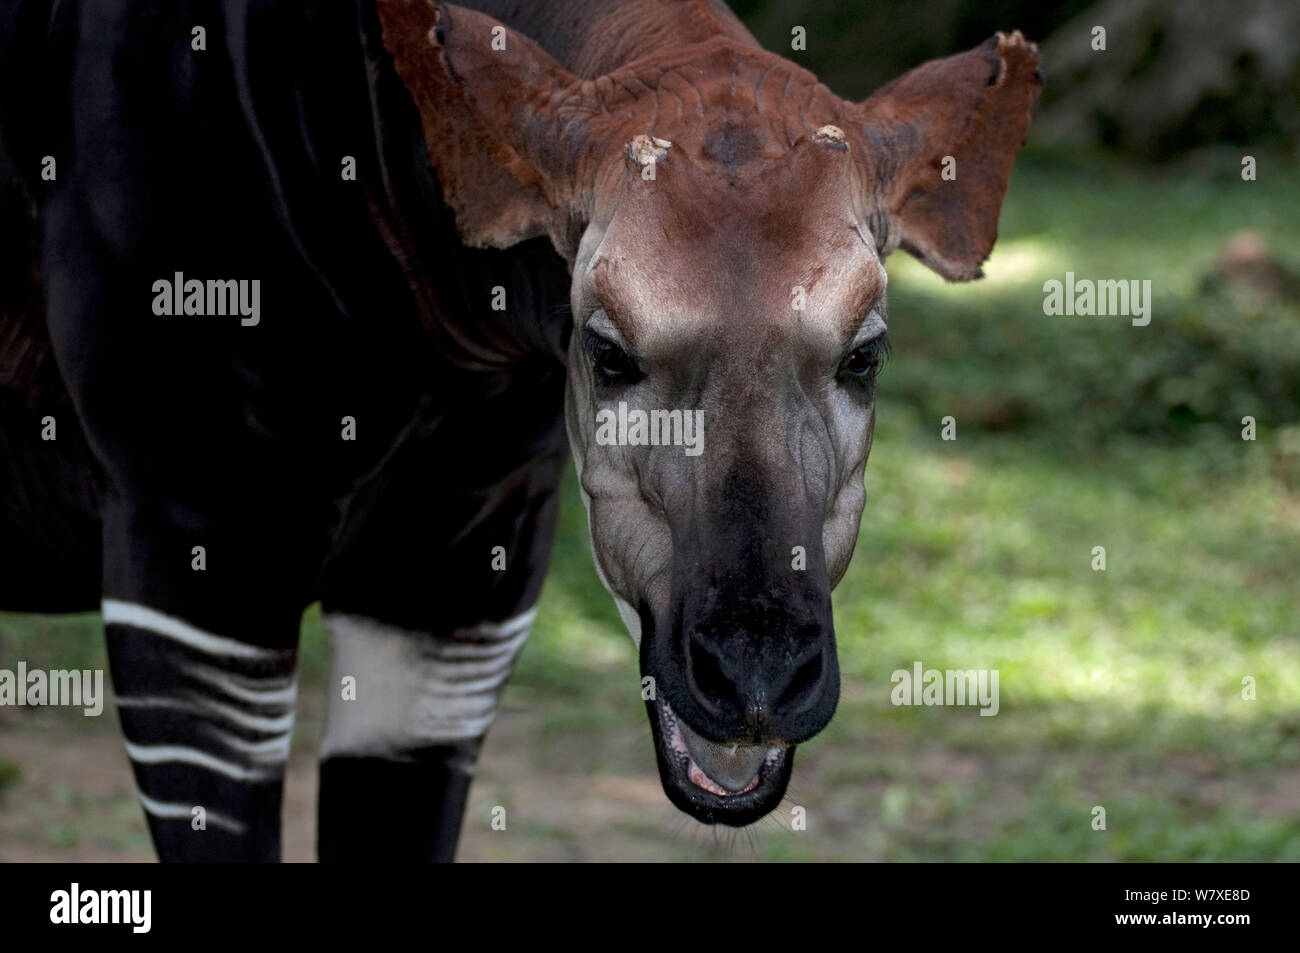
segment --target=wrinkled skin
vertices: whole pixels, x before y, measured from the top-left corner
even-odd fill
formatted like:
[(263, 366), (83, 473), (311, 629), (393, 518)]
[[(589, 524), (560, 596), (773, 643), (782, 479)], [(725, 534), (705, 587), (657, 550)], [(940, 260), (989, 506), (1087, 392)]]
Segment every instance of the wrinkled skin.
[[(1000, 35), (970, 53), (926, 64), (859, 104), (839, 100), (809, 74), (737, 35), (738, 23), (720, 20), (714, 34), (696, 24), (677, 48), (659, 49), (600, 78), (579, 78), (518, 33), (507, 32), (507, 50), (490, 49), (494, 20), (453, 6), (436, 10), (423, 0), (381, 0), (386, 42), (422, 114), (431, 159), (466, 242), (500, 248), (545, 233), (571, 265), (573, 326), (565, 417), (589, 518), (595, 562), (640, 650), (641, 669), (654, 689), (647, 703), (664, 789), (674, 803), (702, 821), (747, 824), (772, 810), (785, 793), (796, 745), (818, 733), (833, 716), (840, 688), (829, 594), (849, 566), (865, 501), (863, 473), (873, 438), (875, 377), (887, 345), (886, 256), (899, 245), (952, 281), (975, 278), (996, 237), (997, 212), (1041, 82), (1033, 45)], [(629, 409), (703, 411), (703, 448), (694, 456), (679, 445), (609, 445), (598, 438), (601, 411), (617, 411), (621, 402)], [(945, 155), (956, 158), (956, 179), (940, 176)]]
[[(577, 326), (616, 342), (634, 358), (642, 379), (631, 385), (603, 381), (584, 334), (575, 334), (570, 353), (567, 425), (589, 510), (595, 556), (641, 647), (642, 665), (680, 722), (712, 741), (745, 745), (771, 781), (742, 796), (710, 795), (691, 783), (669, 793), (710, 810), (762, 814), (791, 765), (783, 749), (816, 734), (831, 718), (839, 692), (829, 591), (848, 567), (864, 502), (863, 470), (871, 444), (873, 380), (840, 372), (850, 351), (884, 343), (884, 272), (855, 219), (847, 155), (808, 141), (754, 188), (737, 186), (669, 157), (652, 184), (633, 177), (604, 225), (588, 228), (576, 259), (573, 304)], [(645, 408), (700, 408), (706, 442), (699, 457), (688, 457), (681, 447), (600, 446), (595, 439), (597, 410), (622, 402)], [(689, 746), (710, 779), (739, 771), (734, 785), (744, 789), (754, 775), (700, 746)], [(697, 209), (719, 208), (719, 218), (675, 215), (676, 205), (662, 200), (668, 189)], [(693, 287), (681, 280), (701, 257), (721, 265)], [(680, 773), (670, 735), (661, 750), (665, 777)], [(819, 166), (812, 191), (800, 191), (807, 166)], [(663, 707), (651, 704), (651, 719), (666, 734)], [(795, 288), (806, 290), (805, 310), (792, 309)], [(804, 548), (806, 563), (796, 570), (796, 546)]]

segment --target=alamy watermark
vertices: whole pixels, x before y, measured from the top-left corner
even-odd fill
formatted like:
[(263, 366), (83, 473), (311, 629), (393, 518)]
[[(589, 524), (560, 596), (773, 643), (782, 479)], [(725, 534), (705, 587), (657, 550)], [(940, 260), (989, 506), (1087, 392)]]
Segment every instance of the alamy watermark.
[(617, 412), (611, 409), (601, 409), (596, 414), (595, 442), (602, 446), (683, 446), (686, 456), (699, 456), (704, 450), (704, 423), (702, 410), (656, 410), (628, 409), (626, 402), (620, 400)]
[(1132, 316), (1132, 326), (1147, 326), (1151, 319), (1151, 280), (1108, 280), (1076, 279), (1073, 272), (1067, 272), (1064, 282), (1054, 279), (1047, 280), (1042, 287), (1045, 297), (1043, 305), (1043, 314), (1051, 316)]
[(68, 890), (57, 890), (51, 893), (50, 922), (57, 925), (89, 924), (93, 925), (118, 924), (131, 926), (134, 933), (149, 933), (151, 928), (152, 891), (148, 889), (95, 890), (89, 889), (83, 890), (78, 882), (72, 882)]
[(155, 295), (152, 306), (153, 313), (158, 316), (183, 316), (240, 315), (242, 326), (256, 326), (260, 321), (260, 279), (231, 279), (213, 280), (185, 279), (183, 272), (175, 272), (173, 279), (160, 279), (152, 283), (152, 289)]
[(981, 706), (980, 716), (995, 716), (999, 710), (999, 670), (950, 670), (924, 669), (921, 661), (915, 661), (911, 670), (895, 670), (891, 676), (891, 701), (896, 706)]
[(28, 669), (25, 661), (19, 661), (16, 670), (0, 669), (0, 706), (56, 706), (83, 707), (85, 717), (99, 716), (103, 710), (103, 670), (54, 670)]

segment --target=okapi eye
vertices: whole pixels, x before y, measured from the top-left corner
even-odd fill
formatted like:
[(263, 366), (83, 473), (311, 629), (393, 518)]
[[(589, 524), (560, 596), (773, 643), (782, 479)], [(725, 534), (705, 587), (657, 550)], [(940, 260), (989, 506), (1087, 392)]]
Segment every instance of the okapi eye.
[(883, 364), (888, 352), (888, 339), (882, 335), (853, 350), (845, 360), (841, 371), (854, 378), (865, 379), (873, 377)]
[(851, 353), (845, 365), (846, 371), (857, 376), (864, 376), (870, 373), (875, 366), (871, 358), (864, 349), (860, 348)]
[(599, 383), (609, 386), (629, 386), (638, 382), (644, 376), (630, 355), (619, 345), (589, 330), (585, 330), (583, 338), (584, 345), (592, 360), (596, 378)]

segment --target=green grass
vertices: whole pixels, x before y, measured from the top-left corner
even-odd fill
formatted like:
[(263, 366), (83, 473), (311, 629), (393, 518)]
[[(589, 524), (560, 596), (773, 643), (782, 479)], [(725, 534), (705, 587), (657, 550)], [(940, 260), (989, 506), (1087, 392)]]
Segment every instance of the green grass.
[[(746, 847), (721, 854), (770, 859), (1300, 861), (1299, 439), (1292, 369), (1300, 320), (1293, 301), (1269, 306), (1202, 291), (1201, 277), (1228, 234), (1257, 228), (1285, 260), (1300, 261), (1300, 186), (1277, 175), (1253, 183), (1193, 173), (1163, 177), (1040, 155), (1017, 170), (986, 281), (947, 287), (900, 254), (889, 260), (893, 357), (881, 380), (876, 442), (867, 476), (869, 500), (854, 561), (834, 598), (844, 690), (834, 723), (799, 752), (790, 798)], [(572, 476), (566, 481), (559, 537), (536, 628), (504, 699), (518, 768), (594, 780), (654, 775), (633, 647), (591, 566), (585, 518)], [(718, 857), (710, 834), (682, 837), (667, 803), (657, 815), (626, 807), (604, 826), (566, 807), (540, 811), (551, 790), (498, 772), (479, 779), (484, 804), (506, 804), (519, 838), (492, 840), (482, 856), (577, 858), (595, 856)], [(1157, 291), (1152, 324), (1138, 329), (1122, 318), (1050, 318), (1042, 315), (1042, 282), (1068, 270), (1080, 276), (1150, 278)], [(893, 707), (889, 674), (917, 660), (932, 668), (997, 668), (1002, 711), (990, 719), (971, 709)], [(0, 658), (58, 667), (103, 664), (93, 620), (0, 616)], [(323, 684), (326, 655), (315, 610), (304, 626), (304, 695)], [(1258, 416), (1259, 440), (1240, 440), (1240, 417)], [(940, 417), (957, 417), (957, 440), (940, 440)], [(807, 831), (789, 830), (794, 805), (807, 807)], [(23, 767), (0, 763), (0, 796)], [(1091, 569), (1094, 546), (1106, 548), (1106, 572)], [(1096, 806), (1106, 809), (1106, 831), (1091, 829)], [(1241, 697), (1246, 675), (1256, 681), (1256, 700)]]
[[(835, 836), (762, 838), (759, 856), (792, 859), (1211, 860), (1300, 860), (1300, 645), (1297, 641), (1295, 568), (1300, 562), (1295, 501), (1248, 457), (1261, 449), (1245, 443), (1239, 471), (1209, 478), (1187, 459), (1190, 451), (1124, 439), (1083, 467), (1009, 435), (972, 434), (946, 443), (905, 405), (884, 402), (868, 477), (869, 506), (852, 567), (834, 595), (844, 690), (835, 722), (801, 752), (794, 799), (808, 806), (812, 831), (820, 815), (831, 819)], [(571, 747), (598, 742), (602, 729), (626, 738), (645, 719), (629, 687), (636, 677), (635, 652), (591, 579), (582, 508), (570, 481), (556, 568), (545, 592), (538, 626), (506, 699), (537, 713), (540, 737)], [(1002, 711), (990, 719), (972, 710), (892, 706), (890, 673), (917, 660), (932, 668), (997, 668)], [(1106, 546), (1107, 571), (1093, 572), (1091, 549)], [(1091, 830), (1093, 806), (1107, 810), (1107, 831)], [(1241, 678), (1255, 677), (1257, 700), (1243, 701)], [(1289, 505), (1293, 515), (1281, 525), (1276, 514)]]
[[(1239, 228), (1258, 229), (1285, 260), (1300, 261), (1300, 224), (1286, 210), (1300, 205), (1296, 183), (1199, 176), (1177, 184), (1117, 166), (1067, 163), (1049, 156), (1024, 164), (1013, 182), (998, 247), (980, 284), (947, 286), (900, 253), (889, 260), (893, 359), (883, 378), (876, 442), (867, 477), (869, 501), (853, 565), (834, 595), (844, 690), (836, 721), (802, 752), (793, 792), (809, 808), (811, 833), (820, 812), (831, 819), (830, 836), (776, 836), (761, 839), (759, 855), (769, 858), (1083, 860), (1300, 860), (1300, 580), (1300, 509), (1291, 457), (1300, 406), (1287, 391), (1224, 391), (1224, 405), (1200, 413), (1172, 400), (1139, 407), (1146, 382), (1195, 371), (1170, 360), (1191, 354), (1198, 368), (1226, 359), (1201, 333), (1207, 321), (1232, 328), (1235, 351), (1263, 363), (1300, 354), (1300, 315), (1291, 301), (1269, 313), (1223, 297), (1206, 302), (1199, 285), (1224, 239)], [(589, 567), (584, 513), (570, 484), (556, 559), (536, 632), (512, 687), (568, 733), (606, 707), (624, 735), (644, 719), (627, 689), (636, 674), (634, 653)], [(1050, 318), (1042, 315), (1042, 282), (1068, 270), (1082, 276), (1152, 278), (1156, 296), (1151, 326), (1135, 328), (1125, 318)], [(997, 668), (1001, 675), (1001, 714), (989, 719), (972, 710), (896, 708), (889, 703), (890, 673), (916, 660), (936, 668)], [(1009, 395), (1031, 410), (1010, 426), (997, 414), (979, 414)], [(941, 441), (939, 418), (951, 412), (958, 420), (958, 440)], [(1259, 440), (1241, 440), (1240, 417), (1258, 415)], [(1093, 546), (1106, 547), (1107, 571), (1091, 570)], [(1107, 831), (1093, 831), (1091, 811), (1107, 810)], [(1256, 701), (1241, 697), (1245, 676), (1256, 679)]]
[[(900, 252), (889, 259), (891, 332), (898, 358), (883, 389), (936, 419), (953, 414), (961, 426), (1024, 433), (1045, 450), (1059, 445), (1073, 453), (1107, 444), (1119, 431), (1186, 441), (1205, 435), (1211, 444), (1228, 431), (1239, 432), (1243, 415), (1255, 416), (1264, 430), (1300, 425), (1300, 300), (1258, 298), (1206, 278), (1224, 241), (1241, 230), (1257, 232), (1292, 269), (1300, 268), (1300, 222), (1288, 211), (1300, 206), (1300, 183), (1277, 174), (1250, 183), (1222, 172), (1237, 168), (1227, 161), (1215, 175), (1179, 170), (1159, 174), (1095, 159), (1085, 161), (1040, 154), (1023, 159), (1015, 172), (1000, 225), (1000, 239), (985, 268), (987, 279), (969, 284), (946, 284)], [(1136, 328), (1127, 317), (1044, 316), (1044, 280), (1064, 281), (1067, 271), (1082, 279), (1134, 279), (1151, 281), (1151, 324)]]

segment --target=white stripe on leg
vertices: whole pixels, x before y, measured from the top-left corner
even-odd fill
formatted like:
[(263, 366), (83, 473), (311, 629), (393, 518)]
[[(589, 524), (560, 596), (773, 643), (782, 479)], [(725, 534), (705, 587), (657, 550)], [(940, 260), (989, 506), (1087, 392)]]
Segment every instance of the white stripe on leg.
[(205, 632), (181, 620), (139, 604), (106, 598), (101, 602), (104, 625), (118, 624), (174, 640), (191, 648), (208, 654), (264, 662), (274, 662), (283, 658), (284, 652), (252, 646), (234, 639)]
[[(180, 819), (191, 820), (194, 816), (193, 812), (194, 806), (157, 801), (138, 791), (139, 799), (143, 807), (150, 815), (164, 819)], [(247, 829), (245, 824), (228, 818), (205, 808), (205, 819), (207, 824), (223, 829), (235, 834), (242, 834)]]
[[(167, 769), (182, 766), (200, 773), (211, 772), (236, 782), (256, 784), (276, 781), (282, 776), (291, 740), (297, 689), (293, 650), (270, 650), (199, 629), (183, 620), (136, 603), (105, 598), (102, 613), (111, 639), (133, 640), (137, 652), (149, 653), (151, 664), (143, 669), (131, 668), (118, 673), (120, 693), (116, 699), (122, 714), (126, 752), (135, 766), (142, 802), (154, 816), (174, 818), (184, 805), (188, 788), (205, 783)], [(240, 823), (224, 805), (204, 805), (218, 808), (228, 827)]]
[(238, 781), (266, 781), (278, 776), (278, 765), (270, 769), (249, 764), (238, 764), (186, 745), (140, 745), (124, 741), (129, 758), (136, 764), (182, 763), (204, 768)]

